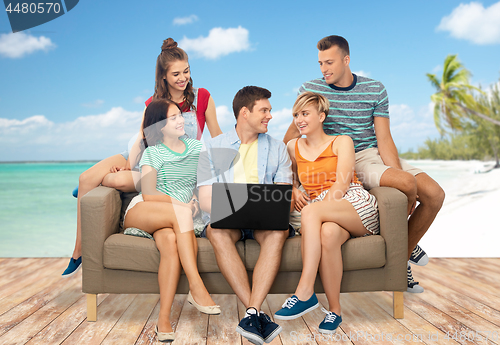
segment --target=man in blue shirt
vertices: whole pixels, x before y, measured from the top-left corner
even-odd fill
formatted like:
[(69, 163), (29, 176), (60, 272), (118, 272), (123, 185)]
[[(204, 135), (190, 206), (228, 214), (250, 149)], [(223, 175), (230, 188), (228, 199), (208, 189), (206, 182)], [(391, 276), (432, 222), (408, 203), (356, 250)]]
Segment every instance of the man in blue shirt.
[[(272, 119), (270, 101), (271, 93), (266, 89), (254, 86), (246, 86), (237, 93), (233, 101), (233, 109), (237, 123), (234, 129), (207, 141), (200, 157), (198, 172), (198, 182), (200, 206), (202, 210), (211, 213), (212, 184), (216, 182), (232, 182), (270, 184), (276, 183), (285, 184), (292, 184), (291, 161), (283, 142), (274, 139), (266, 134), (269, 121)], [(283, 329), (271, 320), (260, 308), (270, 289), (277, 274), (281, 260), (282, 248), (287, 238), (294, 236), (293, 228), (283, 231), (240, 229), (214, 229), (209, 224), (202, 233), (202, 237), (207, 237), (213, 246), (219, 268), (233, 290), (248, 310), (237, 328), (237, 332), (256, 344), (270, 343)], [(235, 245), (238, 240), (255, 239), (261, 247), (259, 257), (254, 269), (252, 288), (250, 286), (247, 271), (238, 253)]]

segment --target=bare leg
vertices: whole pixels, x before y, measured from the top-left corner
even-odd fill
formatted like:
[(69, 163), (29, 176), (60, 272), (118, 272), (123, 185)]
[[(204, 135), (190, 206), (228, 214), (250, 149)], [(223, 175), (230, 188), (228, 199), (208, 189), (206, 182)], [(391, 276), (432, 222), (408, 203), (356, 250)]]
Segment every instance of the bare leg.
[(160, 291), (160, 310), (158, 320), (158, 331), (168, 333), (173, 331), (170, 322), (171, 307), (174, 299), (181, 271), (181, 265), (177, 249), (176, 236), (173, 229), (165, 228), (166, 229), (161, 229), (153, 233), (156, 245), (160, 252), (160, 263), (158, 273), (158, 279)]
[(407, 195), (409, 201), (409, 205), (412, 204), (412, 200), (417, 200), (417, 195), (420, 203), (410, 217), (408, 225), (408, 259), (416, 245), (426, 232), (434, 220), (442, 205), (445, 195), (441, 187), (431, 178), (426, 173), (421, 173), (414, 176), (401, 170), (390, 168), (381, 176), (380, 185), (396, 188), (400, 190)]
[(114, 188), (123, 192), (133, 192), (140, 191), (140, 172), (128, 170), (125, 170), (114, 173), (109, 173), (103, 178), (102, 185), (107, 187)]
[(343, 264), (342, 260), (341, 247), (350, 237), (350, 233), (337, 224), (330, 222), (322, 223), (321, 232), (321, 259), (319, 267), (319, 270), (321, 278), (329, 304), (329, 310), (339, 315), (341, 314), (341, 309), (339, 300), (340, 296), (340, 289), (343, 272)]
[(408, 202), (408, 214), (409, 216), (412, 207), (417, 199), (417, 182), (415, 176), (405, 171), (393, 168), (388, 168), (382, 175), (380, 181), (380, 186), (384, 186), (396, 188), (402, 192), (407, 196)]
[[(129, 210), (125, 219), (124, 227), (137, 227), (147, 232), (152, 233), (160, 229), (167, 228), (172, 228), (175, 233), (177, 242), (177, 248), (182, 266), (189, 282), (190, 289), (193, 297), (198, 304), (205, 306), (211, 306), (215, 305), (204, 285), (197, 268), (195, 237), (193, 227), (191, 210), (187, 207), (174, 205), (170, 203), (147, 201), (139, 203)], [(186, 229), (192, 229), (187, 232)]]
[(410, 217), (408, 225), (408, 260), (410, 257), (411, 253), (417, 244), (427, 231), (437, 215), (443, 204), (445, 196), (444, 190), (434, 180), (424, 173), (416, 175), (418, 194), (418, 198), (419, 204), (413, 213)]
[(265, 231), (259, 230), (254, 232), (254, 237), (261, 247), (259, 257), (253, 271), (253, 281), (251, 295), (249, 303), (247, 307), (253, 307), (260, 311), (260, 308), (272, 285), (278, 272), (280, 266), (283, 246), (289, 234), (289, 230), (281, 231)]
[(126, 162), (125, 158), (120, 154), (118, 154), (107, 158), (99, 162), (81, 174), (79, 178), (79, 184), (77, 202), (77, 233), (74, 251), (72, 257), (76, 259), (81, 256), (81, 221), (80, 202), (81, 198), (91, 190), (99, 186), (102, 182), (105, 176), (110, 173), (110, 169), (114, 166), (125, 166)]
[(246, 308), (248, 308), (250, 304), (251, 291), (247, 271), (237, 251), (235, 244), (241, 237), (241, 230), (214, 229), (209, 226), (207, 229), (207, 237), (213, 246), (218, 266), (226, 280)]
[(341, 200), (323, 201), (311, 204), (303, 208), (302, 213), (302, 229), (301, 227), (303, 254), (303, 270), (295, 294), (300, 300), (305, 301), (309, 299), (314, 292), (314, 286), (321, 258), (321, 230), (323, 222), (333, 222), (346, 229), (354, 236), (361, 236), (368, 233), (354, 207), (346, 200)]

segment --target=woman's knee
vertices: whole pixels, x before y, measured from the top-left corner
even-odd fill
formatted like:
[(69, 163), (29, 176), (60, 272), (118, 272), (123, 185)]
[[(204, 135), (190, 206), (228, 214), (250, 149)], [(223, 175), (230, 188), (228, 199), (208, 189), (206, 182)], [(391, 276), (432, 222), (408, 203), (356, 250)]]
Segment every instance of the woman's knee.
[(332, 249), (336, 247), (340, 247), (348, 238), (346, 230), (345, 230), (335, 223), (323, 223), (321, 229), (321, 243), (322, 247)]
[(171, 253), (177, 252), (177, 245), (176, 236), (173, 230), (160, 230), (154, 233), (154, 237), (158, 250), (159, 250), (161, 254), (162, 252)]

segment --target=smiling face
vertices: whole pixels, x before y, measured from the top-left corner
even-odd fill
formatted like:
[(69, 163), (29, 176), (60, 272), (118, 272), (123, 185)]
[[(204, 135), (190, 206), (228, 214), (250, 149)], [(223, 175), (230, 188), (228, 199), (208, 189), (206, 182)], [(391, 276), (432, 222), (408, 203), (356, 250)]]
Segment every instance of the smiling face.
[(325, 79), (326, 83), (341, 87), (348, 87), (352, 81), (352, 75), (349, 67), (350, 57), (343, 52), (338, 46), (332, 46), (331, 48), (318, 52), (318, 60), (321, 71)]
[(182, 114), (178, 107), (171, 105), (168, 110), (167, 115), (166, 124), (161, 130), (164, 136), (164, 137), (177, 138), (185, 134), (184, 127), (184, 119)]
[(256, 101), (253, 108), (251, 112), (248, 108), (244, 107), (242, 110), (244, 111), (247, 118), (248, 125), (257, 133), (266, 133), (268, 130), (268, 122), (272, 119), (271, 112), (272, 107), (271, 106), (269, 99), (261, 99)]
[(301, 135), (306, 135), (317, 130), (323, 126), (323, 122), (326, 116), (324, 112), (318, 113), (317, 106), (313, 104), (309, 104), (304, 107), (299, 111), (297, 113), (293, 114), (294, 118), (294, 122), (298, 129)]
[(190, 79), (190, 67), (188, 61), (182, 60), (178, 60), (171, 63), (168, 68), (165, 78), (166, 81), (170, 90), (184, 91), (186, 88)]

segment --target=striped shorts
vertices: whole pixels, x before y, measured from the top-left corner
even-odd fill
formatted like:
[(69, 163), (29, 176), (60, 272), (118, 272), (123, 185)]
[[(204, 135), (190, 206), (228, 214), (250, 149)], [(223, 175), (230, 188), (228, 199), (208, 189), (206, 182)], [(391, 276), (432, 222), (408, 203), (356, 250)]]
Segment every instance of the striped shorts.
[[(372, 234), (379, 234), (379, 217), (377, 199), (359, 184), (351, 183), (349, 188), (343, 198), (351, 203), (359, 215), (364, 226)], [(322, 201), (330, 190), (325, 190), (312, 201), (312, 203)]]

